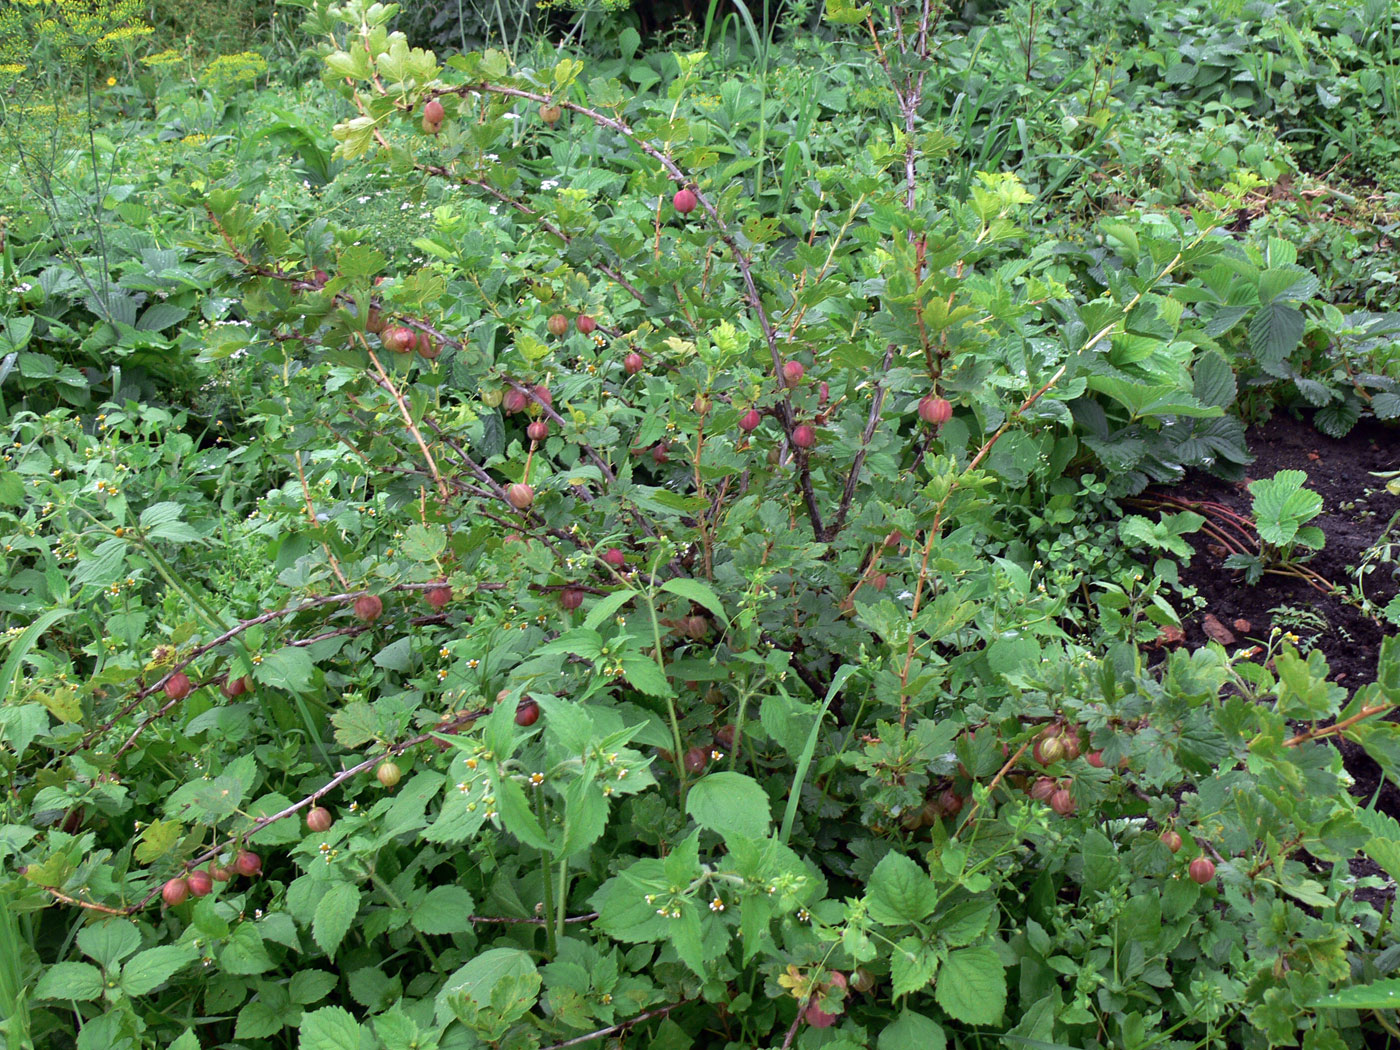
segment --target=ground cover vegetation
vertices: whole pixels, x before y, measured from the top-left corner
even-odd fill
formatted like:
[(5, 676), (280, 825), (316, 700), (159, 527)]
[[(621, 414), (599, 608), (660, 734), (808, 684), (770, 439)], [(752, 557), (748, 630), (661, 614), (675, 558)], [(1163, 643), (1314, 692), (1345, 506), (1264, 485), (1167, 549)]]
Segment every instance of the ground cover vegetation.
[(143, 5), (129, 0), (25, 0), (0, 12), (3, 224), (0, 228), (0, 619), (0, 1028), (10, 1048), (830, 1048), (1362, 1048), (1400, 1042), (1400, 945), (1392, 916), (1400, 859), (1400, 596), (1400, 317), (1392, 241), (1400, 199), (1397, 12), (1388, 2), (1114, 2), (695, 7), (667, 21), (619, 7), (332, 4)]

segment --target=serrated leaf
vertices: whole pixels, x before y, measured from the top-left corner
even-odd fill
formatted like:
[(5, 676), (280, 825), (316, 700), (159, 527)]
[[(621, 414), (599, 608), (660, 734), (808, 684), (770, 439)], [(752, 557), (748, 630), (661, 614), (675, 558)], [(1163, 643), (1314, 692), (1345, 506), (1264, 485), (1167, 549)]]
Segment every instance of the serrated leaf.
[(940, 971), (935, 989), (935, 997), (941, 1007), (952, 1017), (967, 1024), (997, 1024), (1005, 1011), (1007, 992), (1004, 967), (995, 951), (989, 946), (974, 946), (953, 951), (949, 954)]
[(163, 945), (142, 951), (134, 956), (121, 968), (121, 988), (127, 994), (133, 996), (146, 995), (165, 982), (178, 971), (198, 957), (198, 950), (191, 945)]
[(423, 933), (438, 935), (467, 932), (473, 928), (470, 918), (474, 905), (471, 895), (462, 887), (451, 885), (433, 887), (413, 912), (412, 925)]
[(870, 876), (867, 886), (867, 900), (870, 917), (875, 921), (887, 925), (898, 925), (921, 922), (933, 912), (938, 900), (937, 890), (930, 876), (912, 859), (904, 854), (891, 852), (881, 859)]
[(947, 1037), (939, 1024), (923, 1015), (904, 1008), (897, 1019), (881, 1031), (877, 1041), (877, 1050), (945, 1050)]
[(361, 1050), (362, 1028), (349, 1012), (339, 1007), (329, 1006), (303, 1015), (299, 1030), (298, 1050)]
[(723, 605), (718, 596), (709, 585), (699, 580), (687, 578), (673, 578), (663, 584), (662, 589), (698, 604), (710, 611), (719, 621), (727, 626), (728, 620), (724, 612)]
[(940, 957), (937, 951), (917, 938), (912, 936), (903, 938), (891, 951), (891, 965), (892, 995), (896, 997), (920, 991), (932, 981), (938, 969)]
[(350, 883), (334, 883), (317, 904), (312, 925), (313, 938), (328, 956), (333, 957), (344, 937), (354, 922), (359, 909), (360, 891)]
[(767, 835), (771, 822), (770, 800), (766, 792), (753, 778), (741, 773), (725, 771), (708, 775), (693, 784), (686, 798), (686, 811), (700, 826), (727, 835), (733, 833), (749, 838), (760, 838)]
[(85, 1001), (95, 999), (102, 995), (103, 987), (101, 972), (92, 964), (77, 962), (59, 962), (49, 967), (35, 986), (32, 993), (35, 999), (55, 999)]

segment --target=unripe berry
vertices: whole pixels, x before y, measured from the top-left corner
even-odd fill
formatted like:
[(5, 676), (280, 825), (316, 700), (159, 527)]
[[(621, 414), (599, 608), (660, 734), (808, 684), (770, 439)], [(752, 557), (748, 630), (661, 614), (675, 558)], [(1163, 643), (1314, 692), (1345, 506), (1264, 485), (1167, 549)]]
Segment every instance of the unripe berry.
[(391, 761), (385, 761), (376, 768), (376, 777), (383, 787), (392, 788), (398, 784), (401, 778), (401, 771), (397, 764)]
[(527, 436), (533, 441), (539, 442), (547, 438), (549, 430), (549, 425), (547, 421), (541, 420), (536, 420), (528, 425), (527, 430)]
[(186, 880), (190, 893), (196, 897), (203, 897), (212, 892), (213, 880), (209, 873), (201, 869), (196, 869), (188, 874)]
[(187, 899), (190, 889), (188, 882), (185, 878), (174, 878), (169, 880), (163, 885), (161, 893), (164, 902), (169, 906), (176, 906), (182, 903)]
[(507, 487), (506, 492), (507, 501), (516, 509), (522, 511), (527, 509), (532, 505), (535, 494), (532, 486), (524, 483), (514, 483)]
[(577, 316), (575, 324), (579, 332), (586, 335), (593, 333), (598, 327), (597, 322), (590, 316), (586, 314), (581, 314)]
[(547, 322), (547, 328), (550, 333), (557, 337), (563, 337), (567, 332), (569, 327), (569, 323), (566, 317), (562, 314), (555, 314), (550, 316)]
[(583, 603), (584, 597), (584, 591), (580, 588), (572, 586), (564, 588), (560, 595), (560, 603), (565, 610), (571, 612), (578, 609)]
[(240, 850), (236, 856), (234, 863), (234, 868), (237, 873), (247, 876), (255, 876), (261, 873), (261, 859), (257, 854), (250, 851)]
[(509, 387), (503, 394), (501, 404), (504, 411), (510, 414), (515, 414), (524, 410), (531, 401), (525, 392), (514, 387)]
[(1213, 880), (1216, 872), (1215, 864), (1209, 859), (1205, 857), (1198, 857), (1190, 862), (1188, 869), (1188, 875), (1195, 882), (1203, 885)]
[(317, 806), (309, 811), (306, 818), (308, 829), (313, 832), (324, 832), (330, 828), (333, 822), (333, 816), (327, 808)]
[(479, 391), (479, 396), (482, 403), (489, 408), (495, 408), (502, 405), (504, 398), (504, 391), (498, 388), (494, 388), (484, 389)]
[(527, 727), (532, 725), (538, 720), (540, 713), (540, 707), (535, 701), (527, 699), (520, 702), (515, 715), (515, 721), (518, 726)]
[(873, 990), (877, 983), (877, 979), (874, 974), (862, 967), (858, 967), (853, 973), (850, 979), (850, 987), (863, 994), (868, 993)]
[(740, 419), (738, 424), (741, 430), (747, 433), (751, 433), (761, 424), (762, 418), (761, 414), (755, 409), (750, 408)]
[(374, 622), (383, 614), (383, 603), (381, 598), (375, 595), (362, 595), (354, 601), (354, 615), (363, 622)]
[(805, 374), (805, 368), (801, 362), (796, 360), (789, 360), (782, 365), (782, 376), (784, 384), (789, 387), (795, 387), (801, 382)]
[(539, 114), (543, 122), (551, 126), (555, 125), (562, 118), (562, 110), (559, 106), (548, 103), (543, 103), (539, 109)]
[(1065, 746), (1058, 733), (1041, 737), (1034, 746), (1033, 753), (1035, 759), (1043, 765), (1050, 765), (1061, 760), (1065, 755)]
[(1168, 829), (1161, 834), (1160, 839), (1167, 847), (1171, 853), (1175, 854), (1182, 848), (1183, 842), (1182, 836), (1174, 830)]
[(450, 601), (452, 596), (452, 588), (444, 582), (425, 590), (424, 595), (425, 599), (432, 608), (439, 611), (445, 607)]
[(172, 700), (181, 700), (188, 696), (192, 689), (192, 682), (184, 672), (178, 672), (166, 680), (163, 688), (165, 695)]
[(624, 552), (618, 548), (613, 547), (603, 552), (602, 559), (605, 563), (615, 569), (620, 569), (626, 566), (626, 556)]
[(637, 374), (643, 370), (645, 366), (645, 361), (642, 355), (636, 351), (632, 351), (627, 354), (624, 359), (624, 369), (628, 375), (633, 375)]
[(434, 98), (425, 103), (423, 110), (423, 121), (438, 125), (444, 121), (446, 115), (444, 106), (438, 99)]
[(812, 427), (804, 424), (795, 427), (792, 433), (792, 442), (797, 448), (809, 449), (816, 444), (816, 434)]
[(673, 206), (677, 212), (685, 215), (694, 211), (698, 203), (698, 199), (695, 193), (688, 188), (682, 188), (673, 195)]
[(936, 426), (940, 426), (951, 418), (952, 412), (952, 404), (944, 398), (929, 395), (920, 400), (918, 407), (918, 415), (926, 423)]

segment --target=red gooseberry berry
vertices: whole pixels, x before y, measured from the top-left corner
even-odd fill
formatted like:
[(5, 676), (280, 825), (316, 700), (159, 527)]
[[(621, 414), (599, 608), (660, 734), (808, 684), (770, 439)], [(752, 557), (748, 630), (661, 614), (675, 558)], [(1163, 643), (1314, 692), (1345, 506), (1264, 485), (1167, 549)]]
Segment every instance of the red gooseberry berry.
[(1215, 863), (1206, 857), (1197, 857), (1191, 861), (1188, 867), (1188, 875), (1194, 882), (1203, 885), (1213, 880), (1216, 872)]
[(796, 360), (789, 360), (782, 365), (782, 377), (785, 385), (789, 387), (795, 387), (801, 382), (805, 374), (805, 368), (801, 362)]
[(524, 410), (529, 402), (528, 396), (525, 392), (514, 387), (511, 387), (504, 392), (501, 402), (501, 406), (506, 413), (513, 414), (518, 413)]
[(804, 449), (809, 449), (816, 444), (816, 433), (811, 426), (803, 424), (794, 428), (792, 434), (792, 442), (794, 446)]
[(450, 601), (452, 596), (452, 587), (441, 581), (435, 585), (426, 589), (424, 593), (425, 599), (432, 608), (439, 611), (445, 607)]
[(584, 592), (580, 587), (568, 586), (563, 589), (560, 594), (560, 603), (565, 610), (570, 612), (576, 610), (583, 604)]
[(567, 332), (569, 327), (569, 323), (566, 317), (562, 314), (555, 314), (550, 316), (547, 322), (547, 328), (551, 335), (558, 337), (564, 336)]
[(672, 202), (676, 211), (684, 215), (688, 214), (694, 211), (698, 204), (697, 195), (687, 187), (683, 187), (674, 194)]
[(172, 700), (181, 700), (188, 696), (192, 689), (192, 683), (189, 677), (183, 672), (177, 672), (166, 680), (163, 687), (165, 695)]
[(399, 766), (390, 760), (380, 763), (376, 770), (376, 778), (384, 788), (392, 788), (398, 784), (402, 774)]
[(527, 436), (533, 441), (539, 442), (547, 438), (549, 430), (549, 425), (547, 421), (543, 420), (537, 420), (530, 423), (527, 428)]
[(621, 549), (614, 547), (605, 550), (601, 556), (603, 561), (612, 568), (620, 569), (626, 566), (626, 555)]
[(581, 314), (577, 316), (575, 324), (579, 332), (586, 335), (590, 334), (596, 330), (598, 326), (596, 321), (589, 315), (585, 314)]
[(698, 774), (704, 770), (709, 760), (709, 752), (704, 747), (696, 746), (686, 751), (683, 760), (686, 771), (692, 774)]
[(383, 614), (383, 603), (381, 598), (376, 595), (365, 594), (358, 597), (354, 603), (354, 615), (363, 622), (374, 622)]
[(532, 486), (524, 483), (514, 483), (507, 487), (506, 492), (507, 501), (517, 510), (526, 510), (532, 505), (535, 493)]
[(443, 105), (438, 99), (434, 98), (427, 101), (424, 106), (423, 111), (423, 119), (427, 122), (439, 125), (445, 120), (445, 109)]
[(515, 716), (515, 721), (518, 726), (527, 727), (532, 725), (538, 720), (541, 709), (536, 701), (528, 699), (524, 699), (518, 704)]
[(738, 424), (741, 430), (747, 433), (751, 433), (761, 424), (762, 418), (761, 414), (755, 409), (751, 408), (741, 417)]
[(329, 829), (333, 822), (333, 816), (327, 808), (317, 806), (313, 808), (307, 813), (306, 822), (309, 830), (316, 832), (323, 832)]
[(183, 903), (189, 895), (190, 887), (186, 878), (172, 878), (163, 885), (161, 893), (163, 899), (166, 904), (173, 907)]
[(636, 351), (632, 351), (625, 356), (623, 361), (624, 369), (628, 375), (636, 375), (644, 369), (645, 365), (645, 361), (642, 355)]
[(213, 879), (207, 871), (201, 869), (197, 869), (190, 872), (186, 878), (190, 893), (196, 897), (206, 896), (213, 890)]
[(1168, 829), (1161, 834), (1160, 839), (1173, 854), (1179, 851), (1183, 844), (1182, 836), (1174, 830)]
[(257, 876), (261, 871), (261, 859), (257, 854), (246, 850), (240, 850), (236, 855), (233, 866), (237, 873), (247, 876)]
[(918, 407), (918, 415), (924, 422), (934, 426), (940, 426), (951, 418), (952, 412), (952, 404), (944, 398), (929, 395), (920, 400)]

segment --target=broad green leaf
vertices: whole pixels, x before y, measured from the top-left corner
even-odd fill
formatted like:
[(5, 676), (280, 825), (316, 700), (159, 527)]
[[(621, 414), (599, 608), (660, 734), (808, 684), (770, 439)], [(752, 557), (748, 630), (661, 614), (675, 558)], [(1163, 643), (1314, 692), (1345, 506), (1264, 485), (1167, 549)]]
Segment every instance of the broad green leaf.
[(946, 1037), (942, 1027), (928, 1017), (905, 1008), (895, 1020), (881, 1031), (877, 1041), (877, 1050), (945, 1050)]
[(918, 938), (910, 936), (901, 939), (890, 952), (891, 966), (892, 993), (895, 998), (922, 990), (934, 979), (941, 957), (938, 951)]
[(364, 1032), (361, 1026), (348, 1011), (340, 1007), (327, 1006), (303, 1015), (299, 1030), (298, 1050), (362, 1050), (361, 1043)]
[(200, 952), (191, 945), (161, 945), (139, 952), (121, 968), (121, 988), (127, 994), (133, 996), (146, 995), (162, 984), (182, 968), (197, 959)]
[(424, 933), (438, 935), (467, 932), (474, 927), (470, 920), (474, 906), (473, 898), (465, 889), (454, 885), (441, 885), (433, 888), (413, 912), (412, 921), (414, 927)]
[(771, 821), (770, 799), (758, 782), (744, 774), (726, 771), (709, 774), (692, 785), (686, 799), (686, 811), (700, 826), (726, 835), (732, 833), (749, 838), (759, 838), (767, 835)]
[(332, 885), (317, 905), (312, 925), (312, 934), (317, 944), (328, 956), (333, 957), (345, 935), (353, 924), (359, 909), (360, 891), (350, 883), (339, 882)]
[(940, 1006), (952, 1017), (967, 1024), (991, 1025), (1000, 1022), (1005, 1009), (1007, 992), (1004, 968), (996, 952), (989, 946), (975, 946), (955, 950), (949, 954), (940, 971), (935, 989), (935, 996)]
[(662, 589), (687, 599), (707, 609), (724, 625), (728, 626), (728, 619), (725, 614), (721, 600), (711, 587), (702, 581), (691, 578), (672, 578), (662, 585)]
[(879, 862), (869, 878), (866, 895), (870, 917), (877, 922), (890, 926), (921, 922), (933, 913), (939, 894), (930, 876), (912, 859), (904, 854), (890, 852)]
[(92, 964), (76, 962), (60, 962), (48, 967), (32, 991), (35, 999), (56, 999), (85, 1001), (95, 999), (102, 995), (103, 987), (101, 972)]
[(141, 941), (141, 934), (132, 922), (115, 919), (104, 919), (83, 927), (78, 933), (76, 940), (80, 949), (104, 969), (111, 969), (115, 963), (138, 949)]

